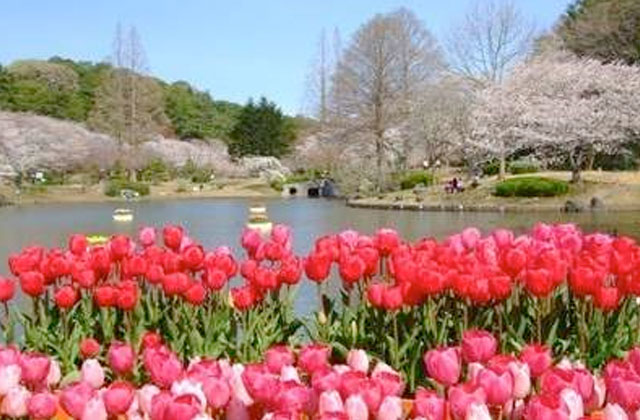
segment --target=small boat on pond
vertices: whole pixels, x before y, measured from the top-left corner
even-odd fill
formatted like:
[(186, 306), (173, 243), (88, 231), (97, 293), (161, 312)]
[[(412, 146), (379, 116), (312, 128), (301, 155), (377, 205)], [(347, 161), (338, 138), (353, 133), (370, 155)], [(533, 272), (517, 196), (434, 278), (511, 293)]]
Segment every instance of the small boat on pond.
[(104, 244), (108, 241), (108, 237), (104, 235), (98, 234), (91, 234), (86, 236), (88, 242), (91, 246), (95, 246)]
[(113, 220), (117, 222), (132, 222), (134, 217), (132, 209), (120, 208), (113, 211)]
[(269, 235), (273, 227), (273, 223), (269, 221), (267, 214), (266, 207), (260, 204), (255, 204), (257, 205), (252, 205), (249, 209), (249, 221), (246, 226), (250, 229), (256, 230), (263, 235)]

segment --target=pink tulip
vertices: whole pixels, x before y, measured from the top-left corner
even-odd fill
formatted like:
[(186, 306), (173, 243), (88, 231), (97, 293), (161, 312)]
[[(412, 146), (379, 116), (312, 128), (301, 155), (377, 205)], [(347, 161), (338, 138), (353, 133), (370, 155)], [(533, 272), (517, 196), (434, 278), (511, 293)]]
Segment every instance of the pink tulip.
[(57, 361), (52, 359), (50, 365), (49, 371), (45, 381), (48, 388), (56, 385), (60, 382), (61, 378), (61, 374), (60, 365)]
[(102, 397), (106, 411), (111, 416), (117, 416), (126, 413), (134, 401), (135, 391), (132, 385), (127, 382), (119, 381), (121, 382), (115, 382), (110, 385), (103, 394)]
[(349, 420), (369, 420), (369, 411), (367, 405), (364, 400), (360, 395), (352, 395), (346, 399), (345, 404), (345, 410)]
[(450, 386), (456, 384), (459, 380), (461, 372), (461, 366), (460, 353), (458, 348), (443, 348), (441, 349), (434, 349), (429, 351), (424, 355), (423, 360), (426, 371), (433, 379), (446, 386)]
[(320, 394), (319, 403), (319, 407), (318, 409), (321, 416), (326, 413), (335, 412), (344, 412), (344, 407), (342, 399), (337, 391), (332, 390), (330, 391), (326, 391)]
[(489, 368), (483, 370), (478, 374), (477, 381), (478, 385), (483, 388), (486, 394), (488, 404), (495, 406), (499, 406), (503, 405), (512, 398), (514, 382), (511, 373), (507, 370), (498, 370)]
[(48, 392), (41, 392), (43, 393), (34, 394), (30, 399), (27, 406), (28, 415), (35, 420), (47, 420), (52, 418), (57, 413), (57, 398), (55, 395)]
[(380, 372), (372, 376), (372, 379), (377, 382), (380, 386), (382, 391), (382, 395), (385, 396), (392, 395), (397, 396), (401, 396), (403, 393), (405, 385), (400, 375), (396, 373)]
[(173, 383), (170, 390), (173, 395), (177, 397), (178, 396), (189, 395), (195, 398), (201, 409), (205, 408), (207, 404), (207, 399), (202, 386), (201, 382), (196, 382), (189, 379), (184, 379)]
[[(228, 406), (226, 416), (226, 420), (250, 420), (249, 412), (247, 406), (241, 401), (233, 397)], [(155, 419), (151, 418), (153, 420), (157, 420)]]
[(280, 389), (274, 401), (274, 406), (277, 412), (295, 414), (304, 413), (308, 414), (312, 412), (312, 404), (314, 396), (311, 390), (305, 386), (293, 383), (286, 383), (281, 385)]
[(469, 408), (465, 417), (465, 420), (493, 420), (486, 405), (481, 403), (472, 403)]
[(138, 238), (140, 243), (143, 247), (147, 248), (154, 244), (156, 240), (156, 230), (152, 227), (142, 227), (139, 232)]
[(183, 367), (181, 362), (176, 355), (164, 346), (156, 346), (158, 347), (147, 348), (143, 354), (143, 362), (152, 382), (156, 385), (162, 388), (169, 388), (171, 384), (180, 379), (183, 373)]
[(485, 363), (494, 356), (497, 350), (497, 341), (491, 333), (481, 330), (469, 330), (464, 332), (462, 340), (461, 351), (464, 361), (468, 363), (476, 362)]
[(609, 403), (604, 407), (603, 414), (604, 420), (628, 420), (628, 417), (624, 409), (617, 404), (613, 403)]
[(513, 397), (516, 399), (524, 399), (529, 395), (531, 388), (531, 379), (529, 366), (525, 363), (514, 360), (507, 364), (507, 368), (513, 378)]
[(60, 395), (60, 403), (63, 409), (72, 417), (76, 419), (81, 419), (87, 403), (91, 400), (94, 394), (94, 391), (90, 385), (85, 382), (78, 382), (63, 389)]
[(467, 249), (474, 249), (481, 237), (481, 233), (478, 229), (474, 227), (470, 227), (462, 231), (461, 236), (462, 242)]
[(400, 420), (403, 414), (402, 401), (400, 397), (394, 396), (387, 396), (382, 402), (378, 410), (377, 416), (377, 420)]
[(562, 402), (558, 394), (546, 394), (542, 395), (537, 395), (531, 398), (531, 399), (525, 408), (524, 417), (527, 420), (569, 420), (569, 412), (566, 406)]
[(81, 420), (108, 420), (108, 415), (103, 400), (99, 396), (95, 396), (88, 401), (86, 405), (82, 414)]
[(20, 366), (22, 370), (22, 381), (28, 386), (35, 388), (40, 388), (46, 386), (46, 379), (50, 369), (51, 361), (49, 357), (35, 352), (23, 353), (20, 358)]
[(112, 343), (108, 350), (107, 357), (111, 369), (118, 375), (125, 375), (131, 372), (133, 369), (135, 361), (135, 354), (133, 348), (128, 344), (116, 341)]
[(0, 407), (0, 410), (4, 415), (15, 418), (20, 418), (25, 416), (29, 413), (27, 407), (31, 394), (24, 386), (18, 386), (9, 390), (9, 391), (4, 398)]
[(10, 364), (8, 365), (0, 365), (0, 397), (5, 395), (12, 389), (18, 386), (20, 382), (21, 378), (22, 372), (21, 368), (16, 364)]
[(419, 388), (416, 393), (412, 410), (412, 417), (420, 417), (432, 420), (444, 420), (446, 411), (446, 403), (445, 399), (434, 392)]
[(560, 397), (569, 412), (569, 420), (577, 420), (583, 417), (584, 413), (584, 408), (583, 401), (580, 395), (575, 391), (573, 389), (567, 388), (560, 393)]
[(11, 346), (3, 348), (0, 344), (0, 366), (4, 366), (12, 364), (19, 364), (20, 356), (20, 352), (14, 347)]
[(91, 386), (92, 388), (97, 389), (101, 388), (104, 383), (105, 377), (104, 370), (100, 364), (96, 359), (88, 359), (83, 362), (81, 369), (81, 377), (83, 381)]
[(448, 398), (452, 416), (453, 416), (454, 420), (461, 420), (466, 417), (469, 407), (474, 403), (479, 403), (483, 404), (487, 402), (485, 390), (481, 387), (476, 386), (470, 383), (463, 384), (457, 385), (449, 389)]
[(520, 356), (520, 360), (527, 364), (529, 366), (532, 378), (536, 378), (542, 375), (552, 364), (552, 358), (550, 350), (546, 346), (538, 345), (527, 345), (522, 349)]
[(170, 392), (166, 391), (161, 391), (153, 396), (151, 402), (151, 408), (149, 416), (151, 420), (163, 420), (166, 409), (168, 405), (173, 398)]
[(203, 389), (208, 405), (215, 409), (220, 409), (226, 406), (230, 399), (231, 395), (231, 391), (229, 386), (226, 381), (213, 377), (206, 379), (203, 384)]
[(265, 362), (267, 367), (270, 372), (276, 374), (280, 374), (284, 366), (292, 366), (295, 362), (295, 355), (288, 346), (282, 345), (272, 347), (265, 352)]
[(369, 359), (367, 353), (363, 350), (357, 349), (353, 349), (348, 352), (347, 358), (347, 363), (352, 369), (366, 373), (368, 372), (369, 368)]
[(299, 377), (297, 369), (293, 366), (283, 366), (281, 371), (280, 374), (280, 380), (283, 382), (291, 381), (292, 382), (301, 383), (301, 381)]
[(137, 392), (137, 397), (140, 409), (143, 414), (149, 415), (151, 414), (152, 402), (154, 396), (160, 393), (160, 389), (154, 385), (150, 384), (146, 384), (141, 388)]
[(193, 420), (202, 411), (197, 396), (187, 394), (186, 395), (176, 396), (168, 402), (164, 411), (163, 420)]
[(302, 348), (299, 357), (299, 362), (298, 364), (300, 368), (310, 374), (326, 366), (329, 364), (330, 348), (324, 345), (318, 344), (310, 344)]

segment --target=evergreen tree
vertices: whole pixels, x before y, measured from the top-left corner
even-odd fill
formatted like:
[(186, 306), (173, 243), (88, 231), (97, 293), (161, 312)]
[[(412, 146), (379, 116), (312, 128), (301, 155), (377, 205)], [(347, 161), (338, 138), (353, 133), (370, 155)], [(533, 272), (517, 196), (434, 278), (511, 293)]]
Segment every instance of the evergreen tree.
[(288, 152), (291, 143), (295, 136), (295, 128), (286, 118), (275, 104), (262, 97), (257, 104), (250, 100), (239, 115), (238, 120), (230, 135), (231, 139), (229, 147), (230, 153), (235, 156), (271, 156), (280, 157)]

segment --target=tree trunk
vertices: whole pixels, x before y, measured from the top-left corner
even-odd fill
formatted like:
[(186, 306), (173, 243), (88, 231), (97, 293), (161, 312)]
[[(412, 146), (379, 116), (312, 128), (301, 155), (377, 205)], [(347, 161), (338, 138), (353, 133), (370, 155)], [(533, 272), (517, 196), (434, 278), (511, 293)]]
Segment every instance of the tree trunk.
[(383, 188), (383, 160), (384, 156), (383, 143), (382, 133), (377, 131), (376, 136), (376, 164), (377, 178), (376, 183), (378, 192), (381, 192)]
[(506, 158), (503, 152), (500, 156), (499, 174), (498, 175), (499, 180), (501, 180), (505, 179), (506, 175)]
[(571, 182), (574, 183), (578, 183), (582, 181), (581, 172), (580, 168), (576, 166), (575, 165), (572, 169), (572, 173)]

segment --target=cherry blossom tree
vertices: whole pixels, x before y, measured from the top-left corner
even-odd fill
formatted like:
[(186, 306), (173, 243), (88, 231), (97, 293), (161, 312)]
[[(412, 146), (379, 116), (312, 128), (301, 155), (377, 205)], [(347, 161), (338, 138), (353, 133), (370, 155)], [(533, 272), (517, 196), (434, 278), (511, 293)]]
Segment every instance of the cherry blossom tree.
[(472, 133), (469, 140), (472, 145), (496, 157), (502, 158), (515, 151), (525, 149), (533, 150), (540, 158), (549, 161), (565, 161), (569, 163), (572, 173), (572, 181), (580, 182), (580, 173), (589, 155), (596, 153), (612, 154), (618, 152), (629, 141), (640, 138), (640, 102), (637, 97), (640, 90), (640, 67), (617, 63), (603, 64), (595, 60), (556, 54), (537, 58), (517, 67), (504, 83), (487, 88), (480, 94), (471, 119)]

